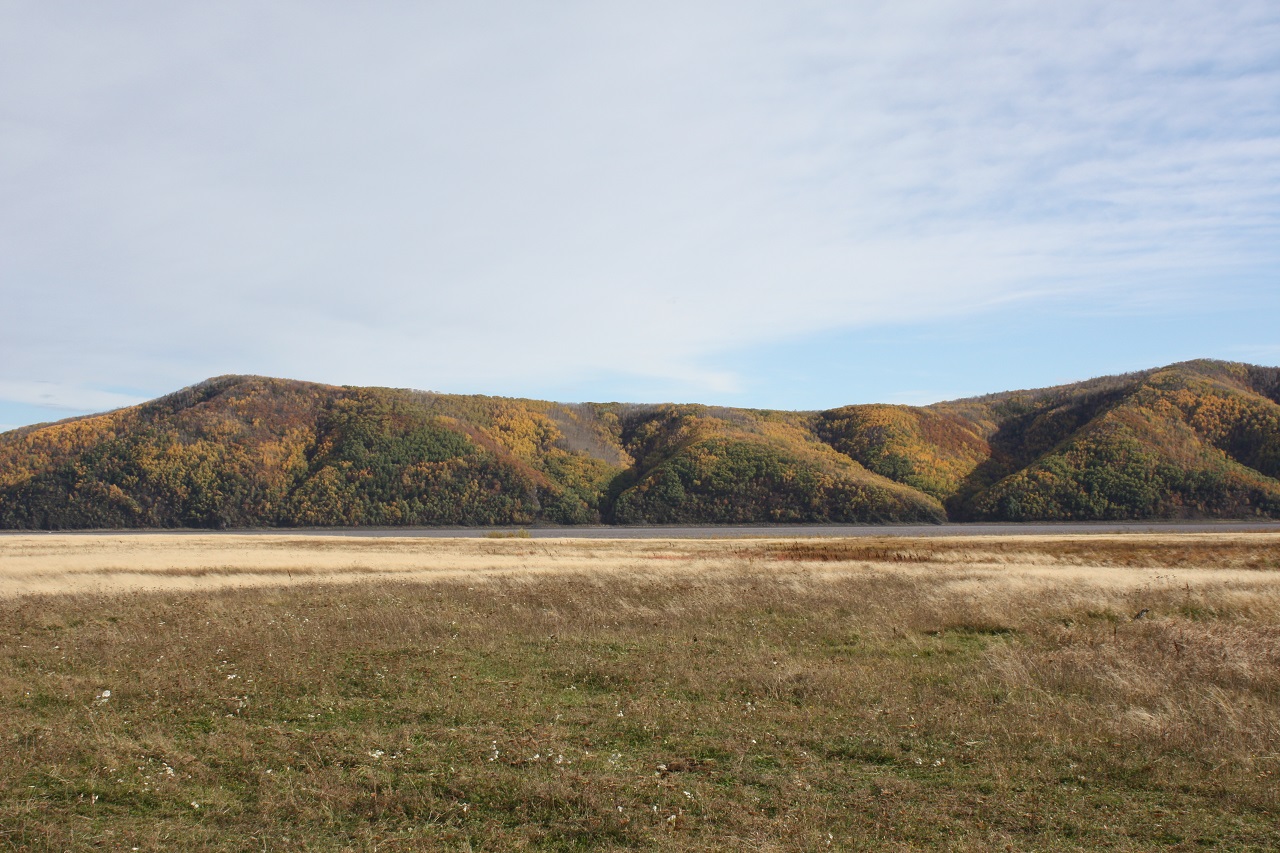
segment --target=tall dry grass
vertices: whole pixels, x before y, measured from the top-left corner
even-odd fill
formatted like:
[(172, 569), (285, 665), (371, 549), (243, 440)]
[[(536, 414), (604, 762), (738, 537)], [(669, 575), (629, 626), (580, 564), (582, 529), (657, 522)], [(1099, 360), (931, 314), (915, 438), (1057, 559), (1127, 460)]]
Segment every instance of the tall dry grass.
[[(0, 602), (0, 745), (0, 843), (14, 849), (394, 850), (399, 849), (882, 849), (1027, 850), (1274, 849), (1280, 846), (1277, 765), (1280, 761), (1280, 578), (1271, 541), (1142, 541), (1133, 547), (1082, 539), (1065, 543), (960, 541), (695, 543), (597, 547), (602, 570), (592, 574), (578, 545), (496, 541), (456, 547), (467, 571), (340, 584), (19, 597)], [(498, 570), (469, 562), (481, 546)]]

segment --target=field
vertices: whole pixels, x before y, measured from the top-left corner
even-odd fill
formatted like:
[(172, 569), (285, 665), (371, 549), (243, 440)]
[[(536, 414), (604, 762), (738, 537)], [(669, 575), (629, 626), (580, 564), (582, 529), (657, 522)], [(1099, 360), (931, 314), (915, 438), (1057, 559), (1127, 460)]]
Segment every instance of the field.
[(716, 540), (375, 539), (295, 536), (0, 536), (0, 848), (28, 850), (858, 850), (1280, 850), (1280, 535), (1261, 533), (1028, 537)]

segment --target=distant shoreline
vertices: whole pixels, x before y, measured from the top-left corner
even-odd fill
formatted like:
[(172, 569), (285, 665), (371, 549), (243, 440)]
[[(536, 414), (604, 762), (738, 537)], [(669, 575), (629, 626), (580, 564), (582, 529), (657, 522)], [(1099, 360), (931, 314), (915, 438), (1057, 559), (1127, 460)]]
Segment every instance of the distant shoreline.
[(675, 539), (813, 537), (857, 538), (862, 537), (1013, 536), (1038, 536), (1058, 534), (1280, 532), (1280, 520), (1224, 520), (1174, 521), (1155, 520), (1106, 522), (950, 522), (937, 524), (787, 525), (683, 525), (609, 526), (605, 525), (498, 527), (291, 527), (214, 530), (195, 528), (146, 528), (55, 530), (0, 530), (0, 536), (55, 534), (60, 535), (222, 535), (384, 537), (423, 538), (478, 538), (511, 536), (516, 533), (539, 539)]

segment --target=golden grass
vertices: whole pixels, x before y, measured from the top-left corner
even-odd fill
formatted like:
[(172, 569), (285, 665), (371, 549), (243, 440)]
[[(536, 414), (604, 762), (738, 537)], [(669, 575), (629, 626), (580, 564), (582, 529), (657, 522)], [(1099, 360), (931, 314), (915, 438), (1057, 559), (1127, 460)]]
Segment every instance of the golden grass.
[(182, 590), (364, 581), (383, 576), (400, 580), (482, 579), (512, 574), (699, 573), (781, 562), (821, 564), (817, 577), (918, 566), (950, 583), (999, 577), (1000, 583), (1088, 581), (1109, 586), (1146, 585), (1152, 576), (1112, 569), (1161, 569), (1160, 580), (1197, 584), (1243, 578), (1251, 571), (1280, 570), (1280, 536), (1273, 534), (1133, 534), (1129, 535), (819, 539), (698, 540), (678, 539), (614, 540), (497, 538), (457, 539), (296, 535), (179, 535), (161, 534), (16, 535), (0, 537), (0, 597), (41, 593)]
[(254, 536), (25, 536), (0, 538), (0, 757), (0, 845), (16, 849), (386, 850), (629, 849), (1266, 850), (1280, 848), (1280, 536), (1224, 535), (752, 541), (445, 540)]

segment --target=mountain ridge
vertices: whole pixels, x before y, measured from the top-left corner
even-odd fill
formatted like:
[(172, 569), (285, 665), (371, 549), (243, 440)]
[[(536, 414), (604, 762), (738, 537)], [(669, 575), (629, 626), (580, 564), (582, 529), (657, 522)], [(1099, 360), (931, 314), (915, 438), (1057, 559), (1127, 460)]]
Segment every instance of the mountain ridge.
[(578, 403), (338, 385), (257, 376), (221, 375), (130, 408), (0, 432), (0, 529), (556, 524), (781, 523), (1103, 520), (1174, 518), (1280, 518), (1280, 368), (1210, 360), (1198, 360), (1044, 388), (1006, 391), (921, 406), (862, 404), (799, 412), (686, 404)]

